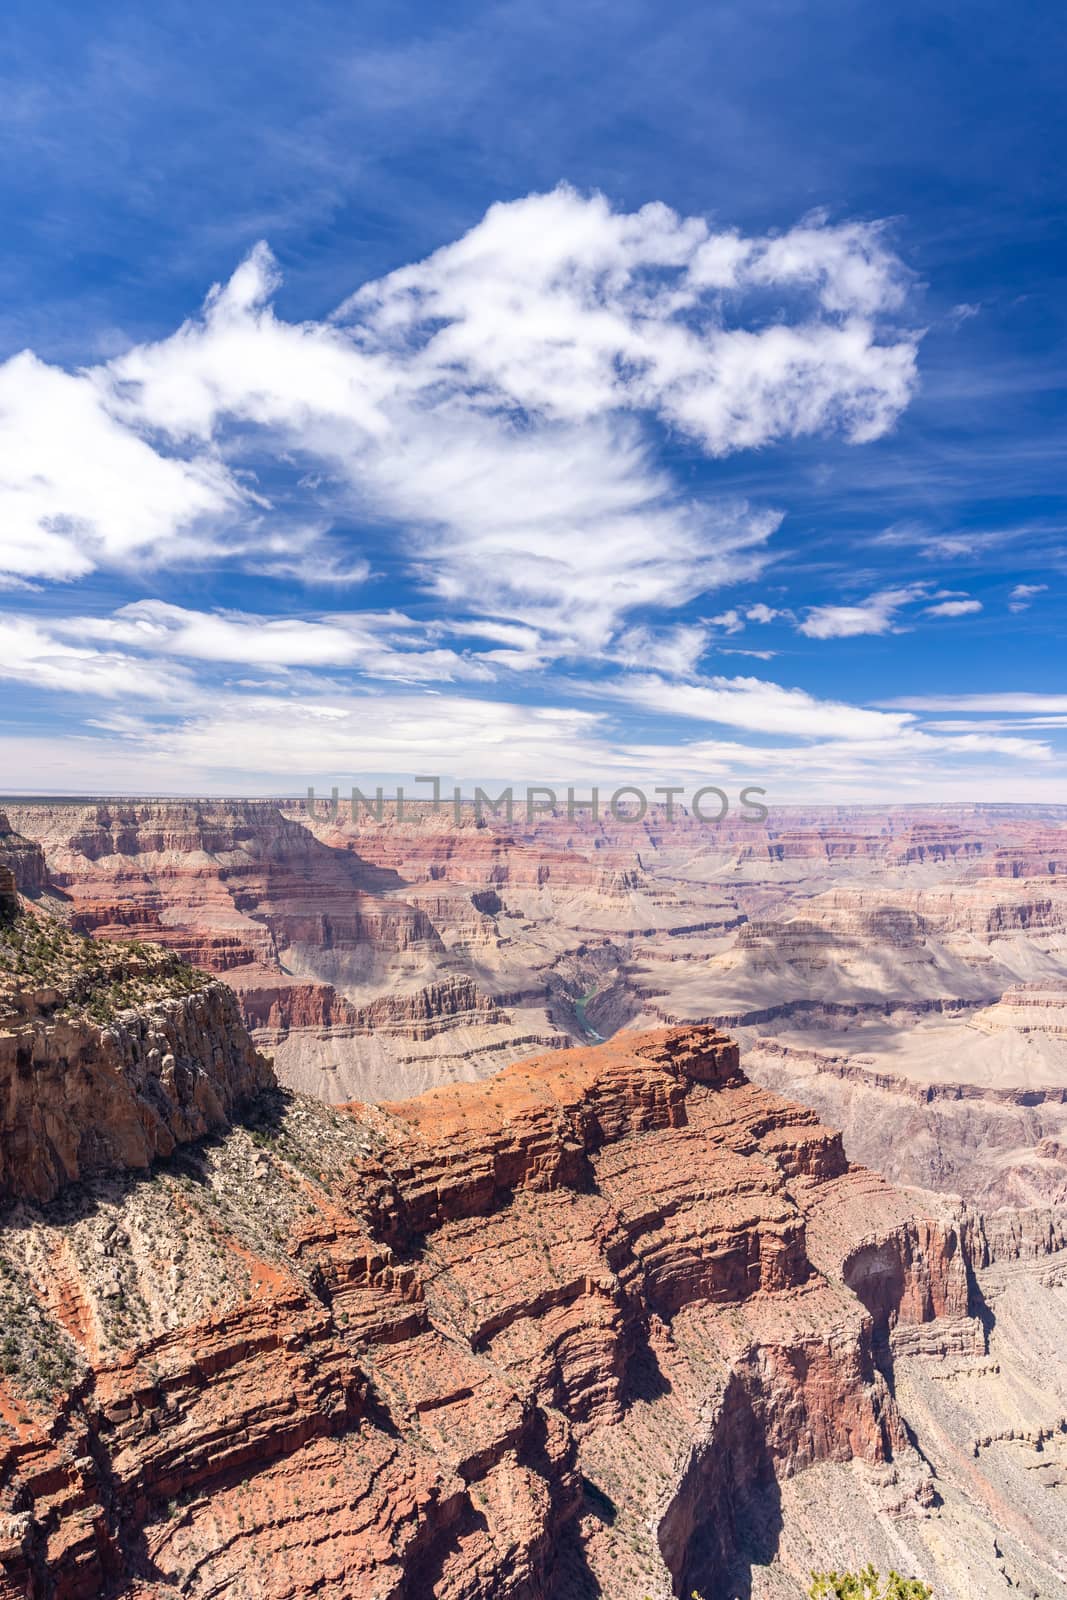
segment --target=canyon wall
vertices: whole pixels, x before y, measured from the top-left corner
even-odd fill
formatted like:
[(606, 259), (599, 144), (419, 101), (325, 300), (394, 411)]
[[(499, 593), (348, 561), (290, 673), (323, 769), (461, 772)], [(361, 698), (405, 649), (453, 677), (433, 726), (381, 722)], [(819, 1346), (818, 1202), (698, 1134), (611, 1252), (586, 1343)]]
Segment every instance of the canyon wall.
[(44, 853), (39, 843), (24, 837), (17, 832), (4, 811), (0, 809), (0, 867), (12, 874), (15, 887), (20, 894), (35, 895), (41, 892), (45, 886), (47, 878), (47, 869)]

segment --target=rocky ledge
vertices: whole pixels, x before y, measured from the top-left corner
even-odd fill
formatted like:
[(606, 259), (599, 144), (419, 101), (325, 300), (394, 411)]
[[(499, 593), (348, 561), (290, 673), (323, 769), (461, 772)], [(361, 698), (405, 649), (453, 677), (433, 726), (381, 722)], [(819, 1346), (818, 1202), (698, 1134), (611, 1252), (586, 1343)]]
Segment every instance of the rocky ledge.
[(67, 1184), (98, 1173), (145, 1168), (180, 1144), (229, 1127), (232, 1113), (275, 1081), (268, 1063), (252, 1047), (231, 991), (154, 945), (115, 945), (80, 938), (55, 919), (24, 909), (0, 928), (0, 1202), (18, 1198), (48, 1201)]

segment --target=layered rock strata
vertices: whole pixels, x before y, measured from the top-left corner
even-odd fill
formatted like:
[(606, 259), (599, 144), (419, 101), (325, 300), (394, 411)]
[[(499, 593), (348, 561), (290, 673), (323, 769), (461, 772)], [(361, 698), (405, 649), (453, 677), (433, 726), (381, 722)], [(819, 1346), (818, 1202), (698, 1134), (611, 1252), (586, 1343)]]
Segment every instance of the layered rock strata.
[[(735, 1044), (710, 1029), (675, 1029), (517, 1064), (484, 1083), (440, 1088), (412, 1101), (338, 1109), (266, 1089), (245, 1121), (205, 1143), (174, 1127), (175, 1148), (147, 1179), (121, 1172), (67, 1188), (46, 1207), (21, 1201), (0, 1233), (0, 1297), (13, 1336), (0, 1375), (0, 1594), (6, 1597), (327, 1596), (396, 1600), (564, 1600), (571, 1598), (794, 1593), (811, 1552), (775, 1533), (766, 1506), (794, 1480), (833, 1466), (865, 1496), (866, 1537), (913, 1525), (911, 1564), (929, 1573), (937, 1563), (938, 1492), (887, 1381), (894, 1339), (939, 1326), (983, 1340), (961, 1224), (847, 1165), (838, 1135), (743, 1077)], [(947, 1585), (945, 1600), (981, 1593)]]
[(740, 1037), (755, 1077), (809, 1103), (844, 1133), (848, 1152), (898, 1180), (958, 1192), (984, 1205), (1053, 1202), (1062, 1194), (1064, 1141), (1055, 1099), (1066, 1084), (1067, 880), (1054, 869), (1065, 852), (1067, 809), (1054, 807), (821, 807), (774, 812), (761, 823), (730, 814), (719, 827), (653, 806), (639, 822), (583, 812), (494, 818), (414, 806), (351, 818), (266, 802), (129, 802), (116, 805), (12, 805), (8, 826), (22, 831), (22, 881), (37, 873), (25, 851), (46, 852), (54, 893), (68, 896), (74, 922), (97, 935), (133, 939), (142, 931), (221, 975), (237, 992), (244, 1020), (286, 1084), (333, 1102), (385, 1099), (492, 1073), (506, 1062), (656, 1024), (711, 1023)]

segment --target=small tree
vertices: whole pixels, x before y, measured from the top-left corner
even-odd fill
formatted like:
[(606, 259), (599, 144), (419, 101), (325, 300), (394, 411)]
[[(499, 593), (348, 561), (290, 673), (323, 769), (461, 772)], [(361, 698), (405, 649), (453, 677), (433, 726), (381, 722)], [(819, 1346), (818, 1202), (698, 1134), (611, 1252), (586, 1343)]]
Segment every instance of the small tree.
[(873, 1565), (869, 1564), (857, 1573), (832, 1571), (812, 1574), (812, 1584), (808, 1591), (809, 1600), (932, 1600), (933, 1590), (919, 1579), (906, 1579), (895, 1571), (891, 1571), (884, 1583)]

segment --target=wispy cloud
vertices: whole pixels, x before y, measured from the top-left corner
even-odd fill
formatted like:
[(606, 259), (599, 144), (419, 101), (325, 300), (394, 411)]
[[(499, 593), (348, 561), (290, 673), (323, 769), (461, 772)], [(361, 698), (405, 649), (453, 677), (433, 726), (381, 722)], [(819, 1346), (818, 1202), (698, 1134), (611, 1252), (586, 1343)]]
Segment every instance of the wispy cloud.
[(231, 663), (280, 671), (292, 667), (338, 670), (356, 668), (367, 676), (412, 681), (491, 680), (495, 674), (490, 664), (470, 655), (428, 646), (424, 631), (401, 613), (341, 613), (314, 618), (276, 618), (233, 611), (196, 612), (159, 601), (147, 600), (127, 605), (108, 618), (68, 618), (53, 624), (54, 631), (66, 637), (100, 641), (157, 656), (170, 656), (207, 663)]
[(120, 650), (77, 646), (60, 640), (54, 633), (27, 618), (0, 616), (0, 679), (79, 696), (152, 700), (179, 709), (193, 698), (193, 679), (182, 667), (162, 662), (148, 662)]
[(777, 734), (804, 739), (882, 738), (896, 736), (914, 720), (910, 716), (884, 712), (820, 699), (801, 689), (787, 688), (761, 679), (713, 677), (690, 684), (678, 684), (650, 674), (630, 676), (623, 682), (598, 686), (598, 692), (673, 717), (690, 718), (759, 733)]
[[(272, 544), (271, 505), (245, 474), (272, 439), (331, 473), (335, 512), (352, 510), (400, 529), (405, 556), (421, 584), (443, 601), (603, 647), (628, 613), (678, 607), (706, 590), (756, 575), (781, 514), (734, 499), (696, 499), (663, 468), (650, 449), (649, 422), (666, 423), (712, 457), (795, 436), (835, 430), (856, 443), (877, 437), (892, 426), (915, 386), (916, 335), (893, 331), (906, 276), (875, 226), (810, 219), (782, 235), (751, 239), (657, 205), (616, 213), (603, 198), (562, 189), (496, 207), (460, 241), (357, 291), (331, 323), (286, 323), (271, 308), (279, 273), (262, 245), (176, 334), (86, 372), (68, 374), (27, 356), (1, 370), (15, 423), (7, 505), (18, 531), (1, 560), (15, 576), (75, 577), (99, 565), (183, 561), (207, 549), (280, 574), (288, 567)], [(759, 299), (770, 291), (784, 308), (768, 321)], [(360, 554), (349, 552), (348, 577), (365, 575)], [(64, 446), (53, 421), (58, 407), (65, 411)]]
[(1035, 584), (1021, 583), (1014, 586), (1011, 592), (1008, 609), (1013, 613), (1020, 613), (1028, 609), (1034, 599), (1040, 594), (1047, 592), (1048, 584)]
[(919, 712), (975, 712), (1036, 714), (1067, 712), (1067, 695), (1032, 692), (986, 693), (904, 697), (880, 702), (890, 707)]
[(945, 599), (924, 608), (923, 615), (932, 617), (955, 618), (976, 614), (982, 611), (983, 607), (980, 601), (968, 597), (958, 599)]
[(882, 590), (859, 602), (848, 604), (825, 604), (811, 608), (798, 626), (800, 632), (812, 638), (827, 639), (886, 634), (896, 630), (898, 613), (907, 605), (926, 596), (926, 588), (922, 585), (908, 585), (903, 587)]

